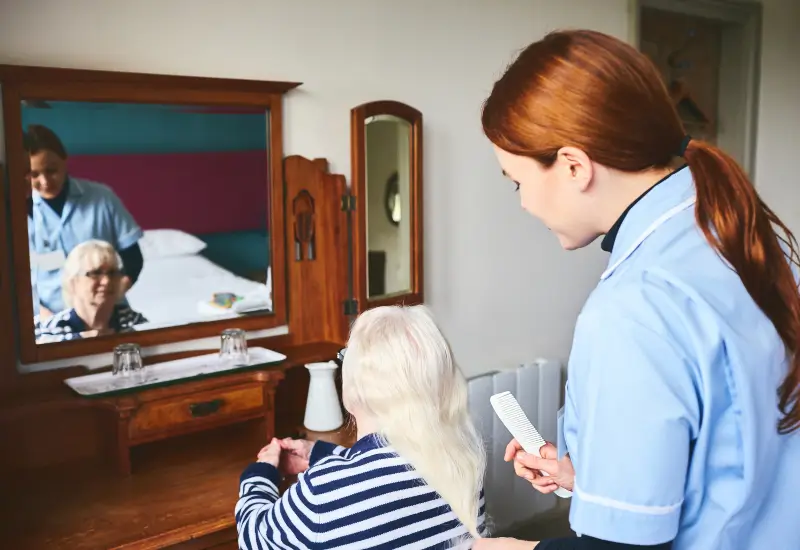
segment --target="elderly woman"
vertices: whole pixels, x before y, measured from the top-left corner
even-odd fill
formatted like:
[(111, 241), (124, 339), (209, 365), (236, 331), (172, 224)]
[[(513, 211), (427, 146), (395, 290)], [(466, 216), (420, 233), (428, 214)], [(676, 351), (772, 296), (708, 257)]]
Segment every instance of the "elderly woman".
[[(468, 415), (466, 381), (455, 364), (449, 345), (424, 307), (377, 307), (362, 314), (353, 326), (342, 368), (344, 405), (358, 424), (358, 442), (348, 449), (321, 442), (273, 439), (258, 455), (258, 461), (247, 468), (241, 477), (240, 498), (235, 510), (240, 549), (283, 548), (454, 548), (470, 546), (472, 540), (485, 535), (482, 487), (485, 465), (483, 445)], [(279, 498), (281, 475), (299, 475), (297, 482)]]
[(143, 315), (134, 311), (126, 304), (120, 302), (128, 286), (124, 272), (121, 258), (112, 245), (104, 241), (90, 240), (76, 246), (67, 257), (63, 270), (62, 293), (67, 308), (46, 319), (36, 316), (35, 321), (36, 339), (38, 343), (54, 342), (105, 335), (129, 330), (135, 325), (147, 322)]

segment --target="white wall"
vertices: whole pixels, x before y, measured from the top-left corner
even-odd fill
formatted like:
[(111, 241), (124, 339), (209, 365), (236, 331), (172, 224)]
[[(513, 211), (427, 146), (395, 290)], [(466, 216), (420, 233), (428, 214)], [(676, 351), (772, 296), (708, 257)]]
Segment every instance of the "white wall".
[[(468, 375), (512, 364), (540, 355), (567, 358), (576, 314), (601, 272), (606, 257), (597, 247), (573, 253), (563, 252), (545, 228), (522, 212), (512, 185), (501, 177), (490, 147), (480, 131), (479, 109), (493, 82), (518, 49), (557, 27), (589, 27), (628, 38), (628, 0), (339, 0), (280, 1), (276, 0), (229, 0), (222, 9), (219, 3), (188, 0), (0, 0), (0, 62), (225, 77), (297, 80), (305, 83), (286, 100), (285, 153), (328, 158), (334, 171), (349, 175), (349, 109), (365, 101), (396, 98), (423, 112), (425, 137), (425, 273), (427, 298)], [(796, 126), (797, 104), (789, 85), (798, 72), (785, 69), (799, 45), (790, 19), (778, 13), (778, 5), (790, 6), (794, 0), (769, 0), (765, 20), (779, 28), (766, 33), (758, 169), (760, 177), (778, 182), (797, 152), (779, 132)], [(779, 188), (763, 183), (766, 193), (780, 196)], [(800, 207), (785, 205), (797, 221)]]
[(796, 167), (796, 159), (800, 150), (800, 138), (797, 133), (800, 128), (800, 60), (796, 57), (800, 47), (800, 35), (797, 30), (800, 25), (800, 0), (762, 0), (763, 14), (760, 101), (757, 138), (755, 180), (762, 197), (800, 238), (800, 174)]

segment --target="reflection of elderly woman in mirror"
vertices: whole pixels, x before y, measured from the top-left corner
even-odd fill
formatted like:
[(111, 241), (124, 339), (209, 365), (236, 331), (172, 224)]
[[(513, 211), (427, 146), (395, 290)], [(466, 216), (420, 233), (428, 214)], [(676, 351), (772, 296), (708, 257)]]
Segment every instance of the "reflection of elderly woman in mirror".
[(143, 315), (134, 311), (126, 304), (121, 302), (125, 292), (124, 276), (122, 260), (112, 245), (103, 241), (91, 240), (80, 244), (72, 250), (66, 260), (63, 270), (62, 293), (68, 308), (44, 320), (37, 316), (35, 320), (36, 339), (39, 343), (78, 339), (125, 331), (137, 324), (147, 322)]
[[(359, 440), (349, 450), (323, 442), (272, 439), (242, 475), (236, 517), (240, 548), (248, 550), (266, 548), (416, 548), (468, 547), (472, 539), (486, 536), (482, 490), (485, 461), (484, 448), (468, 414), (466, 381), (455, 364), (449, 346), (424, 307), (378, 307), (362, 314), (353, 326), (342, 369), (344, 407), (356, 418)], [(299, 475), (297, 483), (278, 498), (282, 475)]]

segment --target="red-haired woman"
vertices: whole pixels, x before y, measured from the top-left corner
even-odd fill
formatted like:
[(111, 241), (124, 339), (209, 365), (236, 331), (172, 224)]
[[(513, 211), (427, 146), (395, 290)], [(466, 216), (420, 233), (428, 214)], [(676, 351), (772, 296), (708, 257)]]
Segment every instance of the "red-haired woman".
[(582, 537), (536, 543), (510, 540), (479, 540), (475, 548), (532, 549), (650, 548), (682, 550), (800, 549), (800, 402), (800, 297), (792, 264), (797, 264), (796, 244), (791, 233), (761, 199), (739, 164), (713, 145), (689, 138), (656, 68), (645, 56), (620, 40), (592, 31), (555, 32), (525, 49), (496, 83), (483, 109), (482, 124), (505, 174), (516, 184), (523, 208), (544, 222), (568, 251), (586, 246), (603, 234), (602, 248), (610, 253), (608, 266), (578, 318), (569, 365), (564, 425), (567, 456), (559, 460), (551, 444), (542, 449), (544, 460), (525, 455), (515, 441), (510, 442), (505, 459), (514, 461), (516, 472), (544, 494), (562, 487), (573, 491), (570, 514), (571, 528)]

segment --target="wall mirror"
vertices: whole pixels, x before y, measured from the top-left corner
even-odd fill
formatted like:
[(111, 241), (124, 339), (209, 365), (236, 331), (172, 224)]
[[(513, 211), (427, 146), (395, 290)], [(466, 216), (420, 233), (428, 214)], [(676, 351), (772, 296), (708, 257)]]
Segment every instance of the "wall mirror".
[(110, 350), (119, 340), (149, 345), (218, 334), (224, 327), (265, 328), (285, 324), (283, 194), (281, 170), (281, 95), (298, 84), (229, 80), (0, 66), (3, 89), (4, 129), (9, 167), (11, 223), (22, 362), (33, 362)]
[(356, 197), (356, 231), (354, 241), (354, 291), (360, 309), (395, 303), (409, 304), (423, 302), (422, 278), (422, 117), (420, 112), (405, 104), (393, 101), (377, 101), (358, 106), (351, 111), (352, 166), (353, 173), (352, 182), (353, 192)]

